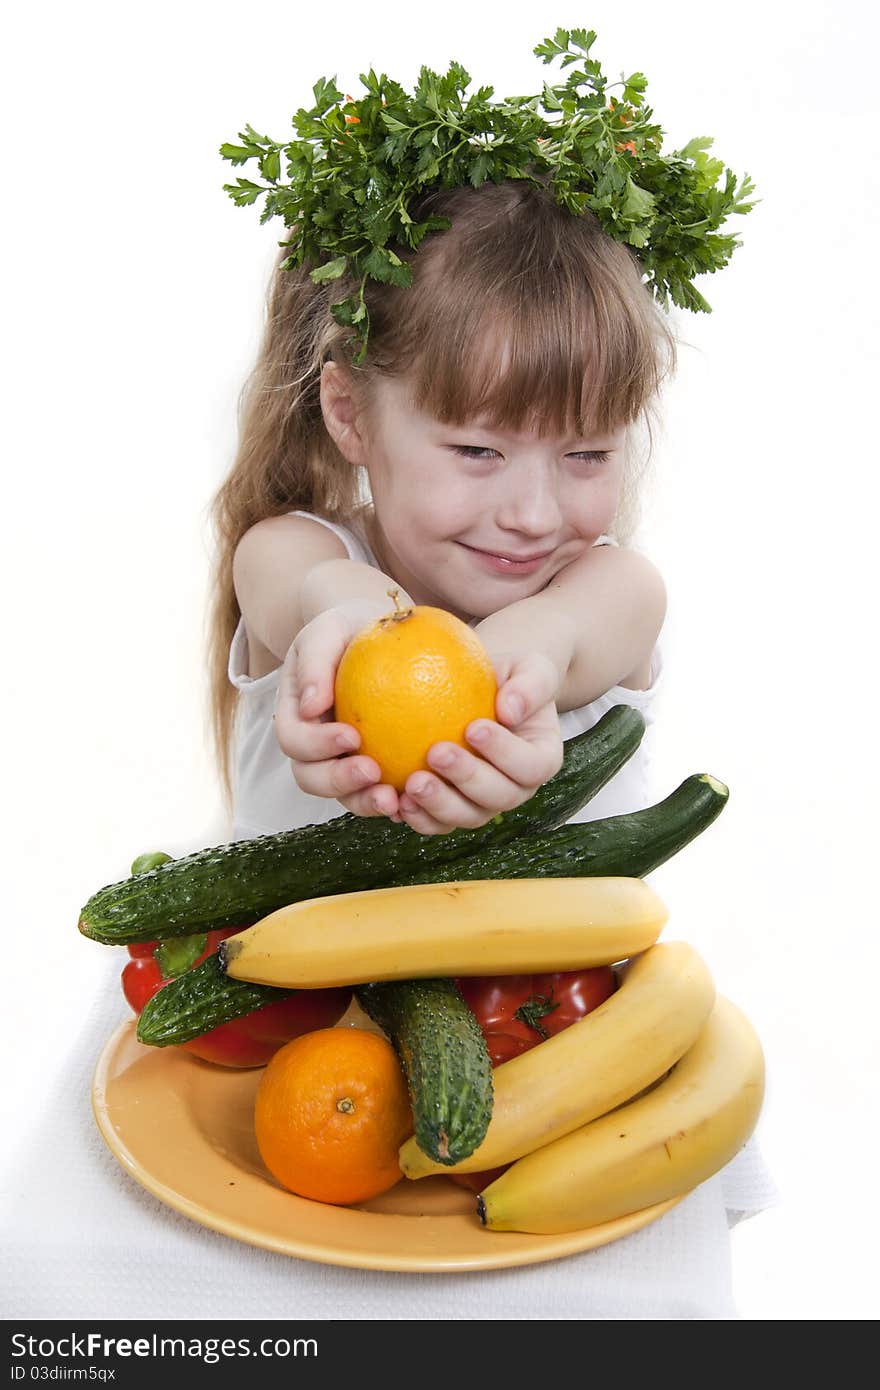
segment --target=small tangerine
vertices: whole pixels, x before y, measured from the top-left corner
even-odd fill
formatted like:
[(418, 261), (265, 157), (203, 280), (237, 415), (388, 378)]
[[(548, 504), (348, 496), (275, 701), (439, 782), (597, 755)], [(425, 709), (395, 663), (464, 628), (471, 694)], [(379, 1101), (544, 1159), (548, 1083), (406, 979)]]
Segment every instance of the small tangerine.
[(397, 1152), (414, 1127), (406, 1084), (395, 1050), (386, 1038), (363, 1028), (335, 1027), (304, 1034), (283, 1047), (271, 1058), (261, 1078), (255, 1101), (254, 1126), (259, 1153), (269, 1172), (284, 1187), (302, 1197), (333, 1204), (351, 1205), (387, 1191), (402, 1177)]

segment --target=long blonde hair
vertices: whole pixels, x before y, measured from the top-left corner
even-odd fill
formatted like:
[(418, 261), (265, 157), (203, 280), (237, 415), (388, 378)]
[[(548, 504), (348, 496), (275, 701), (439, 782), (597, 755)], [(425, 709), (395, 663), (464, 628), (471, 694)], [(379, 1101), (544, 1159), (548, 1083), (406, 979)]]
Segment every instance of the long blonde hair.
[[(380, 374), (409, 376), (416, 407), (448, 423), (462, 423), (478, 414), (505, 428), (587, 432), (627, 425), (621, 501), (613, 528), (617, 540), (626, 541), (637, 526), (640, 485), (649, 461), (653, 418), (660, 386), (676, 365), (675, 337), (644, 284), (633, 252), (605, 234), (591, 211), (577, 217), (556, 203), (545, 182), (511, 181), (428, 191), (409, 210), (416, 222), (434, 214), (451, 218), (451, 228), (428, 236), (417, 252), (397, 246), (397, 254), (411, 262), (414, 282), (408, 289), (368, 280), (364, 292), (371, 322), (366, 362), (354, 367), (348, 329), (335, 321), (328, 307), (358, 288), (350, 276), (316, 286), (309, 277), (310, 266), (282, 271), (287, 249), (280, 251), (268, 288), (266, 321), (258, 356), (239, 399), (239, 441), (232, 469), (212, 500), (215, 557), (208, 627), (211, 722), (224, 791), (231, 801), (230, 755), (237, 693), (227, 677), (228, 652), (240, 615), (232, 580), (233, 554), (244, 533), (260, 520), (300, 508), (344, 523), (362, 503), (362, 480), (337, 449), (325, 427), (320, 404), (320, 373), (327, 359), (344, 365), (369, 412), (370, 385)], [(636, 440), (639, 426), (646, 427), (650, 449), (640, 455)], [(497, 349), (500, 340), (505, 346), (503, 369)]]

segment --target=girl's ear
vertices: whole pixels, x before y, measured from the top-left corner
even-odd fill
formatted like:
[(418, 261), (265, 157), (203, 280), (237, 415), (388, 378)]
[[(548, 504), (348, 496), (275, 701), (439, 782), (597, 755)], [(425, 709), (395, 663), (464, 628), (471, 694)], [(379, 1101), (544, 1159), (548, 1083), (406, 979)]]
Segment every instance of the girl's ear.
[(320, 400), (325, 427), (343, 456), (353, 465), (365, 466), (367, 461), (366, 415), (353, 383), (342, 367), (335, 362), (326, 361), (322, 369), (320, 387)]

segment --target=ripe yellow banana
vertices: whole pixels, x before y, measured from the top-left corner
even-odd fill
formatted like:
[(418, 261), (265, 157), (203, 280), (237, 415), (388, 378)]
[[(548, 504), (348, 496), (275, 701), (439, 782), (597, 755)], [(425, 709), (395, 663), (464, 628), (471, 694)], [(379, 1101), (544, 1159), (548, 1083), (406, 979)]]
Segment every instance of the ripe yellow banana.
[(745, 1143), (757, 1123), (764, 1092), (764, 1060), (760, 1042), (749, 1020), (729, 1001), (719, 996), (698, 1039), (665, 1079), (646, 1094), (521, 1159), (484, 1190), (477, 1202), (482, 1221), (491, 1229), (551, 1234), (591, 1227), (688, 1192), (724, 1166)]
[(293, 988), (327, 987), (408, 978), (570, 970), (625, 960), (654, 944), (668, 917), (667, 909), (651, 887), (636, 876), (463, 881), (374, 889), (307, 900), (279, 909), (221, 945), (221, 961), (227, 974), (238, 979)]
[(417, 1178), (439, 1173), (471, 1172), (502, 1166), (554, 1141), (629, 1100), (666, 1073), (694, 1043), (712, 1010), (716, 992), (710, 971), (695, 949), (683, 941), (656, 944), (627, 964), (620, 987), (604, 1003), (565, 1030), (493, 1069), (494, 1098), (492, 1116), (485, 1139), (469, 1157), (450, 1167), (433, 1162), (410, 1137), (400, 1150), (400, 1165), (406, 1177)]

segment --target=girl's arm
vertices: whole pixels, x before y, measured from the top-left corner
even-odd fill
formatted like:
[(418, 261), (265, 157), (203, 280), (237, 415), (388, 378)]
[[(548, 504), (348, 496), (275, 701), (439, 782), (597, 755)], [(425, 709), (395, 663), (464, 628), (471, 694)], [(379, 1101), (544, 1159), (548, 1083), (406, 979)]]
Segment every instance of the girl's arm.
[[(545, 591), (486, 618), (477, 629), (494, 662), (499, 683), (495, 721), (478, 720), (466, 730), (472, 752), (454, 745), (436, 744), (428, 758), (433, 772), (413, 774), (402, 797), (381, 782), (375, 760), (357, 754), (357, 731), (331, 719), (335, 672), (342, 654), (354, 634), (390, 608), (389, 588), (398, 588), (401, 603), (411, 602), (410, 596), (379, 570), (344, 558), (342, 542), (327, 529), (301, 518), (277, 518), (253, 528), (236, 553), (236, 590), (249, 633), (283, 664), (276, 711), (276, 736), (303, 791), (335, 798), (355, 814), (401, 818), (422, 834), (445, 833), (460, 826), (476, 826), (527, 799), (560, 765), (563, 751), (557, 711), (583, 705), (634, 673), (650, 653), (666, 609), (662, 582), (650, 562), (635, 553), (600, 547), (563, 571)], [(292, 548), (290, 524), (297, 526), (297, 544)]]
[[(330, 719), (336, 664), (355, 633), (393, 606), (386, 590), (394, 583), (371, 566), (351, 561), (340, 538), (327, 528), (305, 517), (276, 517), (255, 524), (238, 543), (233, 562), (234, 587), (248, 636), (251, 676), (260, 676), (282, 665), (274, 726), (282, 749), (291, 758), (292, 774), (305, 792), (335, 798), (356, 815), (397, 815), (398, 798), (393, 788), (379, 786), (380, 771), (374, 759), (357, 755), (359, 737), (354, 729)], [(400, 589), (401, 601), (410, 602), (409, 596)]]
[[(303, 626), (327, 608), (345, 604), (363, 605), (365, 615), (361, 627), (393, 606), (387, 592), (394, 582), (371, 566), (349, 560), (343, 541), (329, 528), (307, 518), (282, 516), (260, 521), (243, 536), (236, 549), (233, 564), (233, 580), (238, 603), (245, 622), (250, 646), (264, 649), (269, 668), (282, 662), (291, 644)], [(401, 590), (401, 601), (408, 602), (408, 596)]]
[[(332, 720), (335, 673), (344, 650), (357, 631), (392, 608), (389, 590), (397, 589), (400, 603), (413, 602), (395, 581), (375, 569), (338, 556), (316, 557), (311, 569), (290, 581), (288, 553), (286, 579), (272, 583), (273, 569), (265, 554), (241, 556), (241, 582), (236, 585), (246, 622), (256, 622), (258, 636), (279, 656), (287, 639), (275, 713), (275, 733), (300, 788), (314, 795), (332, 797), (358, 815), (387, 815), (425, 834), (446, 833), (453, 828), (482, 825), (495, 815), (526, 800), (562, 763), (562, 742), (553, 698), (558, 682), (557, 670), (545, 656), (524, 654), (513, 663), (504, 655), (495, 663), (499, 684), (498, 721), (480, 720), (468, 727), (474, 753), (452, 744), (436, 744), (428, 758), (435, 773), (413, 774), (402, 797), (380, 780), (380, 769), (372, 758), (358, 754), (359, 736), (352, 727)], [(506, 687), (510, 676), (520, 680), (529, 693), (529, 708), (510, 707)]]
[(639, 552), (611, 546), (596, 547), (560, 572), (547, 588), (532, 597), (518, 601), (484, 619), (475, 629), (492, 656), (543, 653), (552, 663), (558, 674), (557, 708), (561, 712), (590, 703), (616, 685), (639, 679), (653, 650), (666, 614), (666, 590), (661, 576), (652, 563)]
[[(617, 683), (641, 684), (666, 612), (665, 585), (653, 565), (642, 554), (613, 547), (597, 547), (562, 571), (543, 592), (512, 604), (481, 621), (476, 630), (493, 659), (499, 682), (497, 722), (477, 721), (467, 729), (467, 738), (480, 758), (463, 749), (438, 744), (428, 759), (438, 776), (424, 778), (424, 791), (417, 790), (415, 777), (410, 779), (399, 806), (404, 820), (423, 833), (434, 833), (451, 824), (485, 823), (463, 818), (489, 803), (505, 810), (504, 798), (512, 784), (521, 789), (534, 777), (535, 787), (552, 775), (554, 750), (562, 760), (558, 713), (593, 702)], [(442, 765), (434, 754), (444, 750), (453, 761)], [(485, 738), (476, 740), (481, 728)]]

